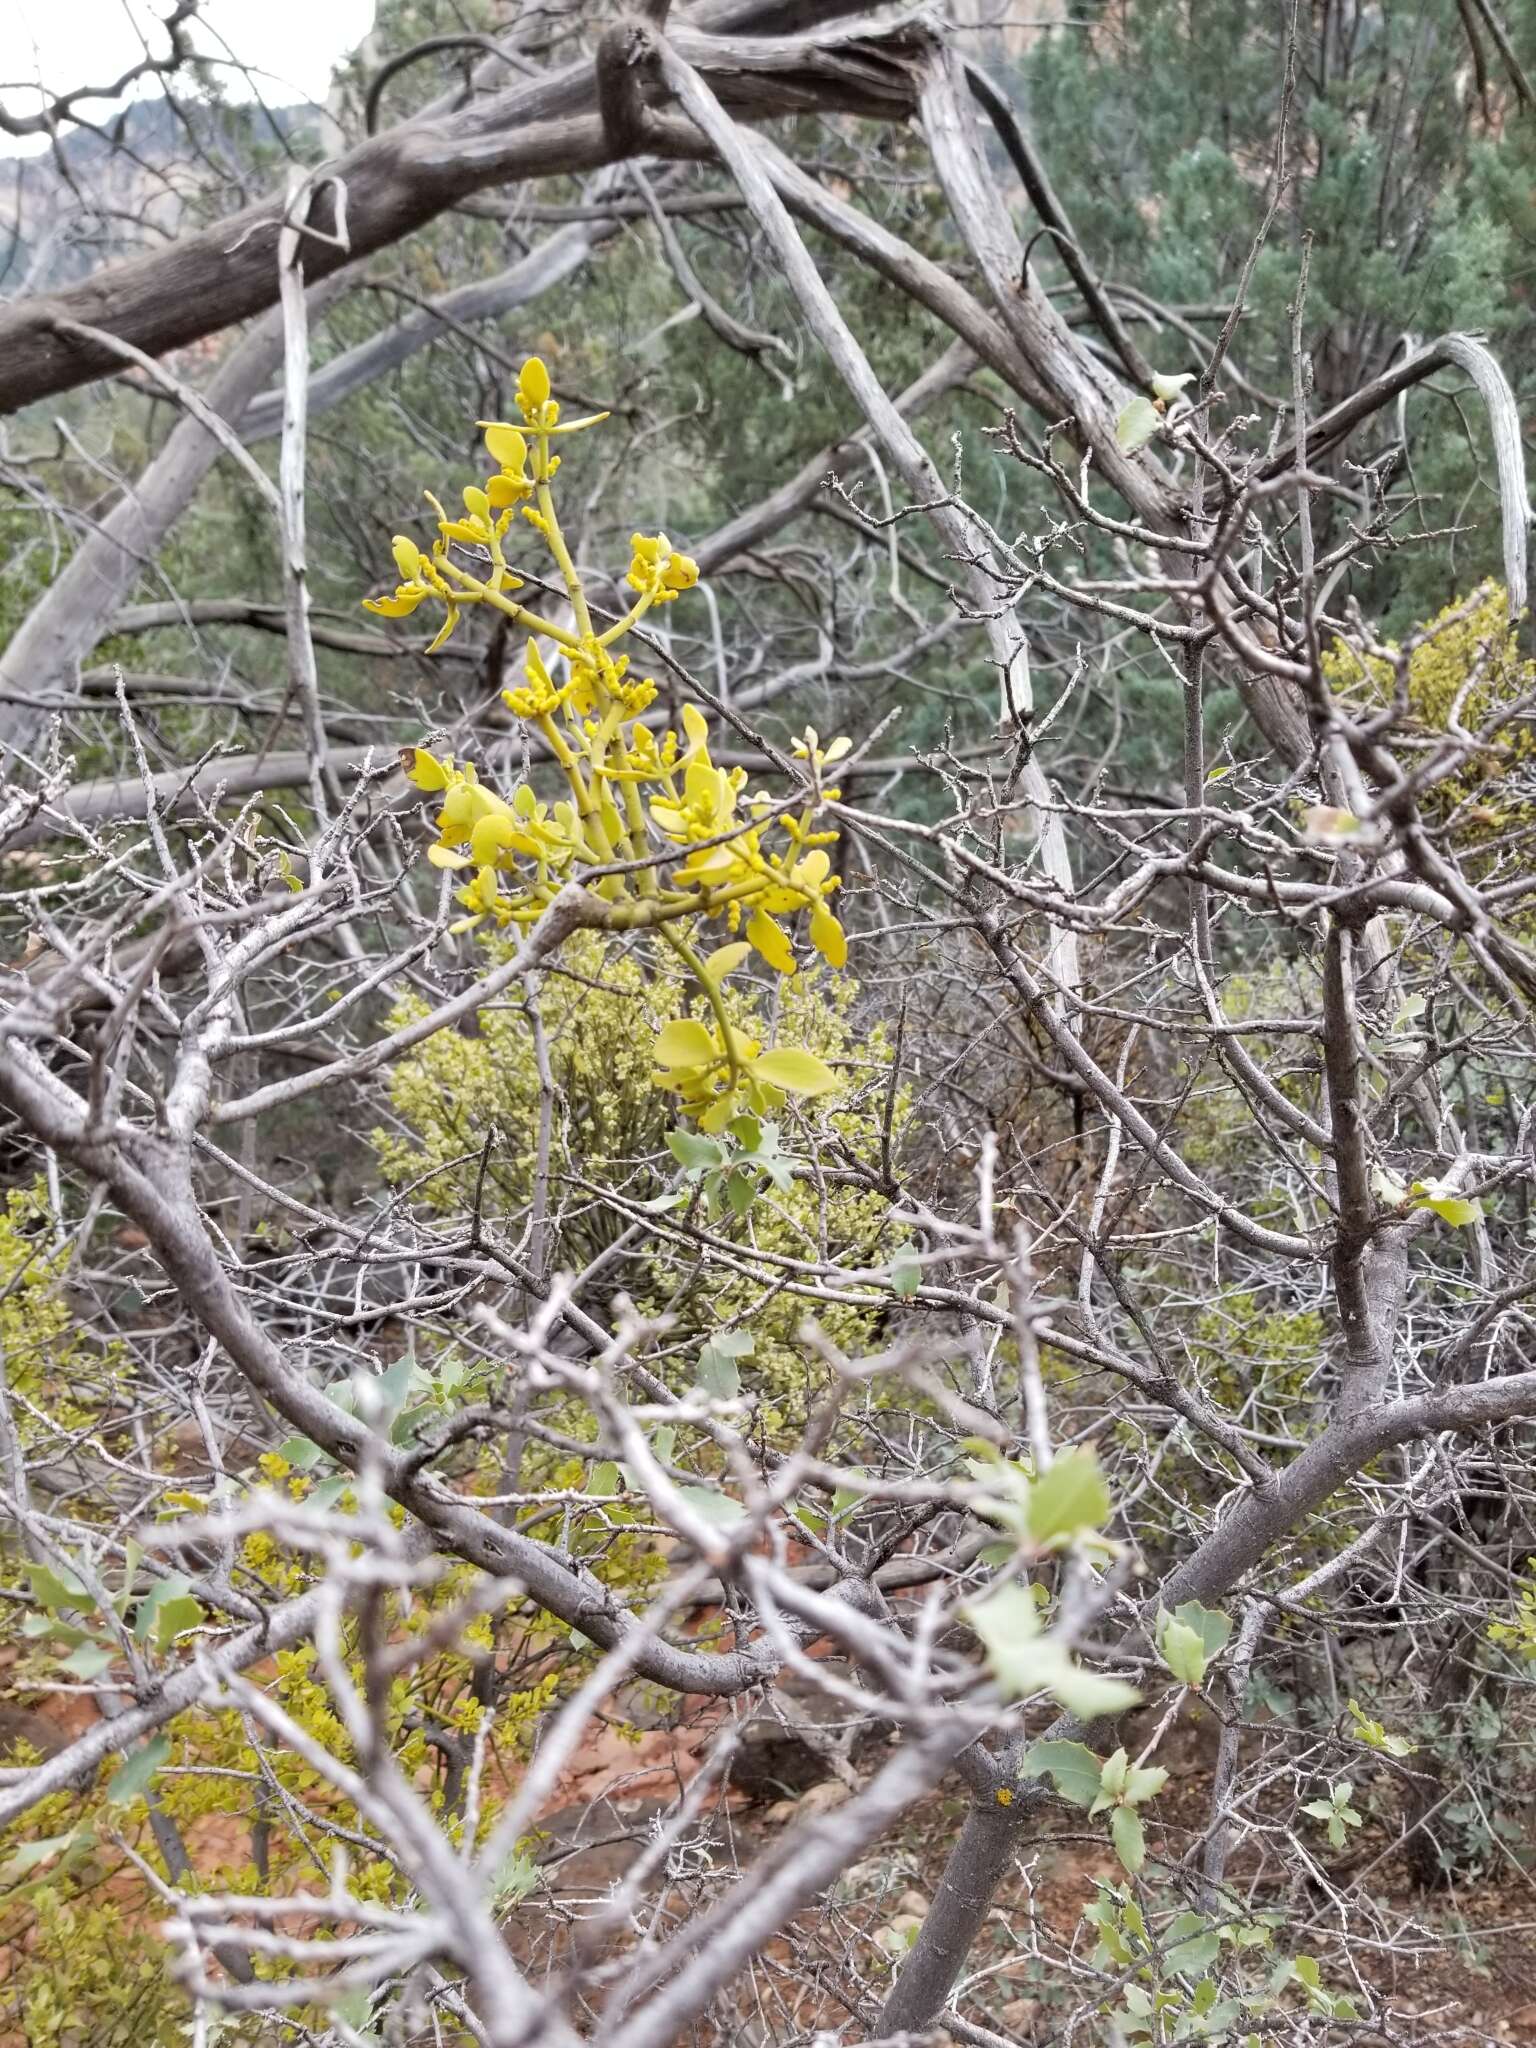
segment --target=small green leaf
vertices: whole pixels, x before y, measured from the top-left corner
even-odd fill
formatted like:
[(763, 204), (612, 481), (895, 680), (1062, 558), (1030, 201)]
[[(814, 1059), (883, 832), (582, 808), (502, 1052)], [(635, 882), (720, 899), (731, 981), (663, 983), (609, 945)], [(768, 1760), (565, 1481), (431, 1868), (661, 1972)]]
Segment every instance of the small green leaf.
[(1110, 1517), (1111, 1502), (1094, 1449), (1084, 1446), (1065, 1451), (1029, 1486), (1027, 1516), (1030, 1536), (1041, 1548), (1067, 1542), (1085, 1530), (1097, 1530)]
[(1127, 1806), (1117, 1806), (1111, 1814), (1110, 1827), (1112, 1841), (1122, 1866), (1133, 1876), (1139, 1874), (1145, 1862), (1145, 1836), (1142, 1823), (1135, 1810)]
[(1198, 1688), (1204, 1679), (1206, 1668), (1206, 1657), (1204, 1645), (1198, 1633), (1184, 1623), (1165, 1615), (1158, 1636), (1159, 1654), (1173, 1677), (1186, 1686)]
[(1032, 1779), (1045, 1775), (1050, 1777), (1059, 1796), (1083, 1808), (1090, 1806), (1100, 1787), (1101, 1762), (1083, 1743), (1054, 1739), (1034, 1742), (1025, 1754), (1020, 1771), (1021, 1776)]
[(172, 1647), (178, 1635), (198, 1625), (204, 1619), (204, 1610), (190, 1591), (191, 1581), (183, 1574), (171, 1574), (156, 1584), (139, 1604), (135, 1616), (133, 1631), (136, 1640), (142, 1643), (151, 1640), (156, 1650), (164, 1653)]
[(1208, 1663), (1221, 1653), (1231, 1636), (1232, 1624), (1230, 1618), (1221, 1611), (1204, 1607), (1198, 1600), (1183, 1602), (1174, 1612), (1174, 1619), (1194, 1631), (1200, 1637)]
[(1464, 1227), (1478, 1222), (1483, 1214), (1480, 1200), (1462, 1197), (1449, 1190), (1442, 1181), (1431, 1182), (1417, 1181), (1412, 1185), (1413, 1208), (1430, 1210), (1453, 1227)]
[(113, 1805), (128, 1805), (147, 1790), (156, 1773), (169, 1757), (171, 1744), (169, 1736), (161, 1733), (145, 1744), (125, 1760), (114, 1773), (106, 1788), (106, 1799)]
[(96, 1844), (94, 1831), (89, 1825), (81, 1825), (60, 1834), (38, 1838), (20, 1845), (10, 1852), (0, 1870), (0, 1875), (7, 1881), (24, 1875), (55, 1856), (64, 1856), (71, 1860)]
[(585, 1490), (588, 1495), (599, 1498), (613, 1497), (621, 1493), (622, 1483), (618, 1464), (612, 1460), (605, 1460), (593, 1465)]
[(114, 1661), (116, 1653), (112, 1647), (93, 1641), (79, 1643), (67, 1656), (60, 1660), (60, 1669), (85, 1682), (93, 1681), (108, 1669)]
[(1130, 1769), (1128, 1751), (1123, 1746), (1116, 1749), (1101, 1767), (1099, 1789), (1101, 1794), (1111, 1800), (1119, 1800), (1124, 1793)]
[(96, 1611), (97, 1601), (86, 1589), (83, 1583), (70, 1572), (57, 1573), (43, 1564), (29, 1562), (24, 1565), (34, 1598), (51, 1613), (72, 1609), (87, 1613)]
[(679, 1164), (689, 1171), (697, 1172), (720, 1166), (724, 1161), (726, 1155), (721, 1145), (712, 1138), (680, 1128), (669, 1131), (665, 1138), (666, 1145)]
[(1116, 419), (1116, 443), (1126, 453), (1134, 453), (1148, 443), (1159, 430), (1163, 422), (1163, 416), (1149, 398), (1139, 395), (1133, 397)]
[(1356, 1739), (1369, 1748), (1399, 1759), (1415, 1753), (1416, 1745), (1405, 1736), (1388, 1733), (1383, 1724), (1366, 1716), (1354, 1698), (1349, 1698), (1345, 1704), (1354, 1724), (1353, 1731)]
[(717, 1489), (695, 1486), (685, 1486), (678, 1489), (679, 1496), (700, 1519), (713, 1526), (730, 1527), (738, 1524), (745, 1518), (746, 1510), (741, 1503)]
[(1139, 1702), (1140, 1694), (1134, 1687), (1080, 1667), (1058, 1640), (1042, 1631), (1035, 1602), (1026, 1588), (1012, 1586), (999, 1589), (965, 1610), (985, 1649), (987, 1664), (1006, 1698), (1048, 1690), (1066, 1710), (1087, 1721), (1118, 1713)]
[(1150, 380), (1150, 387), (1157, 398), (1170, 405), (1177, 400), (1184, 388), (1195, 380), (1193, 371), (1176, 374), (1154, 374)]
[(511, 1852), (498, 1867), (492, 1882), (492, 1900), (497, 1906), (519, 1903), (531, 1893), (539, 1881), (539, 1867), (527, 1853), (520, 1848)]
[(1129, 1773), (1123, 1796), (1125, 1803), (1132, 1806), (1138, 1806), (1147, 1802), (1163, 1790), (1170, 1774), (1166, 1768), (1159, 1766), (1135, 1766)]
[(1165, 1969), (1177, 1974), (1197, 1975), (1205, 1971), (1219, 1957), (1221, 1945), (1220, 1936), (1211, 1929), (1205, 1917), (1197, 1912), (1188, 1911), (1178, 1915), (1168, 1929), (1165, 1938), (1169, 1945), (1164, 1956)]
[(923, 1269), (914, 1247), (908, 1245), (898, 1248), (889, 1261), (889, 1282), (892, 1292), (900, 1298), (909, 1299), (916, 1295), (922, 1283)]
[(708, 1394), (717, 1399), (734, 1399), (740, 1392), (741, 1378), (737, 1360), (752, 1353), (755, 1347), (755, 1340), (750, 1332), (722, 1332), (707, 1342), (701, 1349), (696, 1383)]

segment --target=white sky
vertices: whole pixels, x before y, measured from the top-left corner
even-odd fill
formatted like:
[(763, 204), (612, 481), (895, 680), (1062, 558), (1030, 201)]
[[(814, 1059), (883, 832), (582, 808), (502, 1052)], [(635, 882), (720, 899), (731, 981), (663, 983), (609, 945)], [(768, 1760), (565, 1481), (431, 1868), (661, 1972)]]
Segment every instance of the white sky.
[[(25, 87), (40, 80), (54, 95), (81, 85), (107, 86), (144, 56), (146, 42), (156, 55), (165, 54), (169, 43), (160, 22), (170, 8), (158, 0), (0, 0), (10, 24), (0, 41), (0, 101), (9, 113), (30, 114), (40, 110), (39, 96)], [(191, 30), (194, 45), (214, 59), (237, 58), (257, 73), (262, 96), (275, 105), (307, 99), (324, 102), (332, 66), (360, 42), (373, 24), (374, 0), (204, 0)], [(0, 155), (48, 147), (46, 139), (13, 138), (0, 131)], [(79, 111), (92, 121), (106, 122), (117, 109), (111, 101), (83, 101)], [(230, 99), (250, 98), (250, 90), (237, 70), (225, 72)], [(140, 95), (158, 90), (152, 77), (138, 87)]]

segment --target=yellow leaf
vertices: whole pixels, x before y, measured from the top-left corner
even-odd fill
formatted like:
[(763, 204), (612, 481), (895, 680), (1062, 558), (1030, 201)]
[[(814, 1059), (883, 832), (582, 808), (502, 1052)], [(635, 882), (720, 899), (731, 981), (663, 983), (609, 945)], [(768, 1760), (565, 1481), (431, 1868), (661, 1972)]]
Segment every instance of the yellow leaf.
[(485, 423), (484, 432), (485, 443), (490, 456), (502, 468), (515, 474), (523, 472), (526, 457), (527, 445), (525, 437), (519, 429), (507, 423)]
[(446, 767), (428, 752), (419, 748), (403, 748), (401, 752), (401, 764), (410, 782), (425, 791), (439, 791), (448, 787), (450, 778)]
[(507, 814), (493, 812), (478, 820), (472, 830), (470, 837), (471, 858), (474, 865), (484, 867), (493, 865), (499, 853), (512, 844), (518, 836), (513, 820)]
[(658, 1038), (654, 1054), (659, 1066), (672, 1070), (713, 1064), (720, 1056), (713, 1039), (704, 1025), (692, 1019), (676, 1019), (665, 1025)]
[(819, 902), (811, 914), (809, 933), (812, 943), (832, 967), (841, 969), (846, 963), (848, 951), (846, 937), (838, 919)]
[(459, 613), (457, 608), (450, 603), (448, 613), (444, 624), (425, 651), (427, 655), (436, 652), (446, 641), (455, 629), (458, 622)]
[(719, 947), (707, 957), (704, 963), (705, 974), (710, 981), (717, 984), (739, 968), (750, 955), (752, 948), (747, 942), (735, 941)]
[(747, 929), (748, 940), (770, 966), (787, 975), (795, 973), (797, 964), (793, 950), (782, 928), (764, 912), (756, 911), (750, 920)]
[(753, 1079), (791, 1094), (813, 1096), (833, 1091), (841, 1085), (832, 1070), (817, 1056), (801, 1048), (779, 1048), (756, 1059), (752, 1066)]

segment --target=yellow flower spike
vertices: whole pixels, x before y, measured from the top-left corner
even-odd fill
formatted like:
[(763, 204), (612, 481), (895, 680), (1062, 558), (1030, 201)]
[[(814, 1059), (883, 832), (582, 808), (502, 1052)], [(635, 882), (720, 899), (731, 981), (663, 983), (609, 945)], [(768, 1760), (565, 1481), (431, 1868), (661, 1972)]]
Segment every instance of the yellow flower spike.
[(551, 396), (551, 382), (547, 368), (541, 358), (535, 356), (526, 360), (520, 373), (516, 394), (519, 404), (526, 410), (541, 407)]
[(524, 665), (527, 682), (526, 688), (503, 691), (503, 700), (517, 715), (530, 720), (551, 715), (565, 700), (567, 691), (556, 688), (535, 642), (530, 639), (525, 650)]

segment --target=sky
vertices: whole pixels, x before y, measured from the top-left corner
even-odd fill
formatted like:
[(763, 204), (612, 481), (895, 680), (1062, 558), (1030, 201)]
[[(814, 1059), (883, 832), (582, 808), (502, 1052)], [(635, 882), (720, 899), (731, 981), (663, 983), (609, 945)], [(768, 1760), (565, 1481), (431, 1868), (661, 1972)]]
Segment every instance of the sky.
[[(39, 94), (26, 88), (40, 81), (54, 94), (83, 85), (108, 85), (144, 56), (146, 41), (157, 55), (168, 50), (168, 38), (157, 24), (170, 9), (164, 0), (0, 0), (10, 25), (0, 42), (0, 102), (9, 113), (30, 114), (39, 111)], [(372, 26), (375, 0), (204, 0), (192, 28), (193, 44), (213, 58), (237, 58), (257, 73), (262, 96), (277, 105), (325, 98), (332, 66), (362, 40)], [(47, 148), (46, 138), (22, 140), (0, 133), (0, 155)], [(93, 121), (107, 121), (122, 102), (94, 100), (81, 103), (80, 112)], [(250, 98), (252, 93), (237, 70), (225, 73), (229, 98)], [(141, 96), (158, 90), (152, 77), (136, 88)]]

